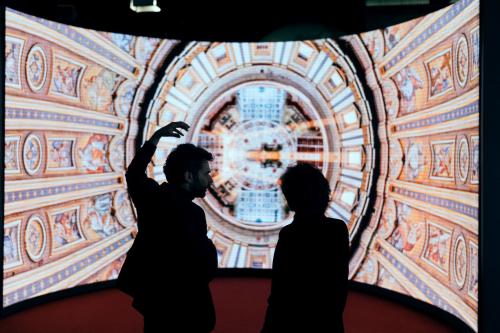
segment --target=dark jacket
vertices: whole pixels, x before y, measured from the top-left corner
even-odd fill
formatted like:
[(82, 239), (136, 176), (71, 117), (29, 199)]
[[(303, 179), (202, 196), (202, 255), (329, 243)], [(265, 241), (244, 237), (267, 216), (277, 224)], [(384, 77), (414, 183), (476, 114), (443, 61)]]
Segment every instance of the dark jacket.
[(128, 168), (126, 175), (128, 190), (138, 214), (138, 234), (128, 254), (118, 279), (118, 287), (134, 298), (133, 306), (144, 315), (146, 327), (158, 327), (156, 322), (164, 323), (160, 327), (169, 327), (173, 332), (177, 328), (191, 332), (209, 332), (215, 327), (215, 312), (209, 286), (217, 268), (217, 255), (215, 247), (207, 235), (207, 226), (204, 212), (201, 207), (192, 202), (193, 198), (189, 193), (178, 187), (164, 183), (160, 185), (146, 176), (146, 169), (156, 149), (154, 144), (147, 142), (139, 150)]
[(328, 218), (301, 218), (296, 216), (293, 222), (281, 230), (274, 255), (272, 275), (272, 284), (265, 321), (262, 333), (281, 332), (344, 332), (342, 316), (347, 296), (349, 242), (347, 226), (342, 221)]

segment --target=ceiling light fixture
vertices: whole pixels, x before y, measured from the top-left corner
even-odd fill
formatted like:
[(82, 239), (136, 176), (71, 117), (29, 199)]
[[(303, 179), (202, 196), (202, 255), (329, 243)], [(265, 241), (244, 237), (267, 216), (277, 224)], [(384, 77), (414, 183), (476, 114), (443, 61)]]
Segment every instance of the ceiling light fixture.
[(161, 8), (157, 5), (157, 0), (131, 0), (130, 4), (130, 8), (134, 11), (138, 13), (149, 12), (160, 12)]

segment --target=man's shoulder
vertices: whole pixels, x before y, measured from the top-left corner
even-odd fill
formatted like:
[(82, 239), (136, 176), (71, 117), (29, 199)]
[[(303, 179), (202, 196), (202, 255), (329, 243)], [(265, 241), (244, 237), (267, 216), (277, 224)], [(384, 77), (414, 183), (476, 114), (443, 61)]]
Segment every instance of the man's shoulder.
[(186, 197), (175, 190), (171, 188), (165, 183), (161, 185), (162, 191), (164, 194), (163, 200), (168, 200), (168, 204), (174, 206), (172, 207), (176, 209), (191, 214), (198, 216), (204, 216), (205, 214), (203, 208), (193, 201), (186, 199)]
[(204, 212), (203, 208), (196, 203), (194, 202), (190, 202), (189, 204), (189, 208), (192, 209), (193, 213), (197, 215), (203, 216), (203, 217), (205, 216), (205, 212)]

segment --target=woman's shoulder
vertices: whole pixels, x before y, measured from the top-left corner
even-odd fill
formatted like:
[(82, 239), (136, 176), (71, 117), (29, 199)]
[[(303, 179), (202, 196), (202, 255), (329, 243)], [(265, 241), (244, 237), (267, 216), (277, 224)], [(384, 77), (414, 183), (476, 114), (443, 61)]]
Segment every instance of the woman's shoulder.
[(290, 234), (292, 232), (293, 234), (293, 228), (292, 224), (288, 224), (281, 228), (281, 230), (279, 232), (279, 236), (282, 237), (284, 235)]
[(346, 223), (342, 220), (336, 218), (326, 217), (325, 216), (325, 220), (326, 224), (331, 225), (337, 225), (335, 226), (344, 225), (345, 227)]
[(327, 228), (336, 232), (346, 232), (348, 231), (347, 226), (347, 224), (343, 221), (339, 219), (331, 218), (325, 218), (325, 222), (322, 224)]

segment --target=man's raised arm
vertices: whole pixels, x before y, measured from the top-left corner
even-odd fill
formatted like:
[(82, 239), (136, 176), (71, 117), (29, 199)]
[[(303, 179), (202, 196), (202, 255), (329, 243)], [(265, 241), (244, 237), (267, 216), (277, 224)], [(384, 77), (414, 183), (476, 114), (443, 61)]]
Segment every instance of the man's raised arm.
[(126, 178), (128, 190), (132, 200), (137, 208), (141, 205), (142, 201), (148, 199), (146, 194), (159, 185), (152, 179), (147, 177), (146, 172), (147, 167), (151, 160), (156, 150), (157, 144), (162, 137), (175, 137), (179, 138), (184, 135), (180, 130), (181, 129), (188, 130), (190, 126), (183, 122), (173, 122), (156, 131), (149, 140), (145, 142), (143, 146), (139, 149), (128, 167), (126, 173)]

